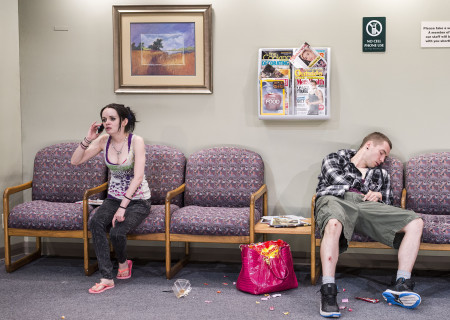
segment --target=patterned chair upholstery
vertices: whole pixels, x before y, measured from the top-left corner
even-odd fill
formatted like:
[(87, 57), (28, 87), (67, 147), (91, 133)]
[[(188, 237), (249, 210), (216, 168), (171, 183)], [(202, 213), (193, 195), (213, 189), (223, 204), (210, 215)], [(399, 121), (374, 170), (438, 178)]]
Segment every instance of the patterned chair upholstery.
[[(22, 185), (8, 188), (4, 191), (5, 235), (5, 266), (7, 271), (11, 272), (30, 261), (40, 256), (41, 248), (40, 237), (78, 238), (83, 239), (84, 229), (84, 221), (93, 207), (88, 205), (86, 191), (91, 190), (107, 181), (107, 169), (100, 154), (80, 166), (73, 166), (70, 162), (73, 153), (79, 143), (61, 143), (41, 149), (36, 155), (34, 163), (33, 180)], [(36, 248), (35, 252), (13, 263), (11, 262), (10, 241), (10, 236), (36, 236)], [(9, 210), (9, 198), (11, 194), (30, 188), (32, 189), (32, 200), (18, 205)], [(104, 197), (105, 193), (98, 193), (91, 199), (100, 199)], [(85, 272), (89, 271), (85, 260)], [(85, 199), (85, 203), (76, 203)], [(87, 243), (84, 250), (88, 250)]]
[[(405, 183), (406, 193), (406, 207), (420, 214), (424, 222), (423, 237), (422, 244), (442, 245), (446, 245), (450, 248), (450, 152), (441, 152), (439, 153), (428, 153), (411, 158), (406, 165)], [(426, 245), (421, 246), (426, 247)]]
[[(149, 216), (136, 228), (130, 232), (129, 238), (136, 239), (145, 239), (150, 240), (151, 235), (156, 235), (152, 238), (163, 241), (165, 240), (165, 204), (167, 193), (181, 186), (184, 182), (186, 159), (183, 153), (172, 147), (160, 145), (146, 145), (146, 165), (145, 172), (148, 184), (151, 190), (151, 208)], [(174, 212), (180, 208), (183, 204), (183, 199), (181, 194), (170, 200), (170, 212)]]
[(166, 275), (169, 279), (187, 262), (188, 254), (188, 247), (186, 244), (186, 257), (171, 269), (170, 260), (170, 241), (195, 242), (247, 243), (254, 242), (254, 226), (267, 209), (267, 191), (264, 181), (264, 164), (260, 155), (252, 151), (234, 147), (217, 147), (199, 151), (191, 155), (187, 162), (184, 189), (179, 191), (184, 193), (184, 206), (170, 215), (170, 232), (166, 239)]

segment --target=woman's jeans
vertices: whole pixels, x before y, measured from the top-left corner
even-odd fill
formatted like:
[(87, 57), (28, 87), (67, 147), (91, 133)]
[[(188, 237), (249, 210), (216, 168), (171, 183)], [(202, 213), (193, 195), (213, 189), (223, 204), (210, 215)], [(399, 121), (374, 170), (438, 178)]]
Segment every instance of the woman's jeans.
[(127, 240), (126, 236), (129, 231), (135, 229), (149, 215), (151, 203), (150, 199), (146, 200), (132, 200), (127, 207), (124, 215), (125, 219), (122, 223), (115, 221), (115, 227), (112, 227), (112, 221), (113, 217), (120, 206), (121, 200), (111, 199), (105, 199), (103, 203), (94, 214), (89, 221), (89, 228), (91, 232), (100, 271), (103, 279), (113, 279), (113, 266), (110, 257), (110, 249), (107, 235), (108, 229), (110, 234), (110, 239), (116, 254), (119, 263), (124, 263), (127, 259), (127, 255), (126, 244)]

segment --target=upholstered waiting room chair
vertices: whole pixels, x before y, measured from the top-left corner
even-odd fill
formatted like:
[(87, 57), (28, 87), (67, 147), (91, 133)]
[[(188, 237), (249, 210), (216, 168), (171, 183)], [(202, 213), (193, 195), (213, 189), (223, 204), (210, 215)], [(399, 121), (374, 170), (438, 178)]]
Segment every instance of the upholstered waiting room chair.
[(406, 208), (419, 213), (424, 223), (423, 236), (420, 250), (427, 250), (450, 251), (450, 152), (442, 152), (428, 153), (415, 156), (409, 159), (405, 167)]
[[(260, 155), (248, 150), (232, 147), (218, 147), (202, 150), (193, 154), (188, 158), (186, 167), (185, 184), (175, 191), (168, 194), (167, 201), (184, 191), (184, 206), (174, 212), (166, 211), (166, 276), (169, 280), (187, 263), (189, 256), (189, 242), (218, 243), (251, 243), (255, 240), (254, 226), (263, 214), (267, 216), (267, 189), (264, 183), (264, 164)], [(173, 241), (185, 242), (185, 256), (172, 267), (171, 262), (171, 245)]]
[(134, 240), (156, 240), (165, 241), (165, 214), (166, 208), (172, 212), (182, 207), (183, 199), (181, 194), (166, 202), (167, 193), (181, 186), (184, 182), (186, 159), (183, 153), (175, 148), (169, 146), (159, 145), (146, 145), (146, 169), (145, 169), (147, 181), (151, 191), (151, 208), (149, 216), (136, 228), (129, 233), (128, 238)]
[[(107, 177), (107, 170), (101, 154), (81, 165), (73, 166), (70, 162), (72, 154), (79, 143), (60, 143), (42, 149), (36, 154), (34, 164), (33, 180), (18, 186), (10, 187), (5, 190), (3, 198), (4, 215), (5, 255), (5, 266), (8, 273), (41, 256), (41, 237), (68, 238), (76, 238), (83, 239), (87, 232), (87, 223), (88, 213), (94, 208), (87, 203), (91, 194), (97, 194), (91, 198), (96, 199), (104, 197), (104, 193), (97, 193), (96, 189), (101, 189), (100, 185), (106, 185)], [(15, 262), (11, 262), (11, 247), (10, 240), (11, 236), (19, 236), (36, 237), (36, 250)], [(10, 195), (31, 188), (32, 194), (32, 200), (17, 205), (9, 210)], [(95, 266), (90, 266), (85, 258), (84, 265), (85, 273), (89, 274), (95, 271)], [(84, 256), (88, 257), (88, 242), (84, 242)], [(76, 203), (82, 199), (83, 203)]]
[[(387, 160), (383, 163), (382, 168), (387, 170), (390, 175), (394, 201), (393, 205), (399, 207), (405, 208), (405, 192), (403, 187), (404, 167), (403, 163), (399, 160), (391, 156), (385, 159)], [(315, 206), (315, 200), (316, 196), (314, 194), (311, 204), (311, 251), (311, 283), (315, 284), (318, 278), (320, 271), (320, 265), (316, 267), (316, 248), (320, 246), (321, 241), (321, 237), (319, 229), (315, 224), (314, 214)], [(367, 236), (356, 233), (354, 233), (350, 242), (349, 248), (376, 248), (391, 249), (389, 247), (373, 240)]]

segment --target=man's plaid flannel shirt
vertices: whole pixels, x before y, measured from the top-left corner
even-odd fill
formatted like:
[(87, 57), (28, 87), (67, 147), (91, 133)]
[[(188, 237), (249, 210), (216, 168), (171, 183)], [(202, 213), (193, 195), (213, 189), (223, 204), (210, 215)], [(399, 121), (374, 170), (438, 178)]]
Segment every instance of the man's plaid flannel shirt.
[(343, 197), (345, 192), (351, 189), (356, 189), (365, 194), (370, 190), (376, 192), (382, 193), (382, 202), (389, 205), (393, 205), (393, 195), (390, 181), (390, 177), (387, 171), (379, 167), (373, 168), (369, 168), (364, 180), (361, 173), (351, 161), (351, 158), (356, 154), (356, 150), (346, 149), (342, 149), (335, 153), (330, 154), (322, 161), (321, 173), (318, 178), (319, 182), (316, 191), (316, 197), (328, 195)]

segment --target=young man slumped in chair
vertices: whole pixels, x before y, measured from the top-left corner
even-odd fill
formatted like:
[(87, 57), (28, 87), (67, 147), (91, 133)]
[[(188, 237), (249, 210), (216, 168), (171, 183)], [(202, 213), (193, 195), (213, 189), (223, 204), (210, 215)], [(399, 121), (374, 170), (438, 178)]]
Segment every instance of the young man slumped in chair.
[(388, 137), (381, 133), (375, 131), (364, 138), (358, 151), (345, 149), (330, 154), (323, 159), (316, 195), (315, 213), (317, 226), (321, 232), (322, 238), (320, 252), (323, 274), (321, 292), (320, 314), (325, 317), (339, 317), (340, 313), (336, 298), (337, 292), (337, 287), (335, 283), (335, 272), (339, 254), (347, 250), (349, 242), (354, 231), (368, 236), (374, 240), (398, 249), (398, 268), (396, 280), (391, 287), (383, 292), (383, 296), (388, 303), (408, 308), (415, 308), (421, 303), (421, 297), (413, 291), (415, 283), (411, 279), (411, 273), (419, 250), (423, 225), (423, 221), (415, 212), (392, 206), (393, 197), (389, 173), (380, 167), (392, 149), (392, 144)]

